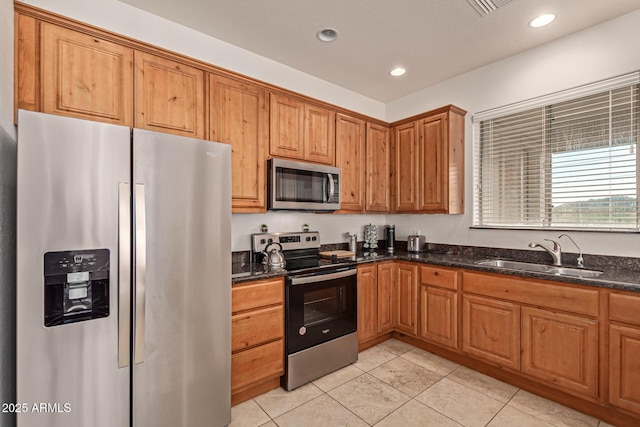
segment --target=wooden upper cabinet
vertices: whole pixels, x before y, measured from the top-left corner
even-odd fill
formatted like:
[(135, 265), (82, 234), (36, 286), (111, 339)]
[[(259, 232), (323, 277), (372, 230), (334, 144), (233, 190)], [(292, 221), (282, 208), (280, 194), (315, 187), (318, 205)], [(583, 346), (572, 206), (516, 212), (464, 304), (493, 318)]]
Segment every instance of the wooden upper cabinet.
[(451, 105), (446, 107), (426, 113), (420, 117), (403, 120), (394, 126), (395, 163), (394, 204), (395, 213), (440, 213), (459, 214), (464, 213), (464, 121), (465, 111)]
[(270, 155), (327, 164), (335, 165), (335, 112), (331, 110), (307, 103), (298, 98), (277, 93), (270, 93)]
[[(133, 50), (98, 38), (57, 26), (43, 21), (40, 28), (41, 33), (41, 69), (39, 95), (42, 103), (41, 112), (56, 114), (128, 126), (132, 125), (133, 83)], [(18, 97), (26, 92), (24, 87), (18, 91)], [(31, 22), (25, 19), (22, 26)]]
[(270, 155), (298, 159), (304, 159), (304, 128), (305, 106), (303, 102), (296, 98), (274, 93), (270, 93)]
[(414, 212), (418, 211), (418, 176), (419, 166), (418, 162), (417, 127), (415, 123), (411, 122), (394, 128), (394, 149), (395, 153), (394, 172), (395, 176), (394, 189), (394, 210), (399, 213), (406, 212)]
[[(38, 70), (40, 41), (39, 34), (39, 22), (35, 18), (14, 12), (15, 49), (14, 56), (14, 106), (16, 110), (21, 109), (33, 111), (41, 111), (40, 101), (40, 97), (39, 68)], [(17, 117), (16, 113), (13, 117)]]
[(266, 150), (269, 140), (269, 120), (267, 92), (263, 87), (212, 74), (209, 77), (210, 86), (209, 111), (210, 134), (208, 139), (232, 145), (232, 212), (264, 212), (266, 208)]
[(331, 165), (335, 165), (335, 111), (309, 104), (305, 104), (304, 148), (305, 152), (304, 159), (314, 162), (327, 164)]
[(432, 116), (419, 122), (419, 160), (420, 172), (419, 177), (420, 181), (419, 186), (420, 190), (419, 197), (419, 210), (423, 211), (442, 212), (447, 212), (444, 205), (447, 191), (444, 185), (444, 181), (445, 175), (442, 169), (446, 168), (448, 157), (445, 151), (446, 146), (448, 114), (443, 113)]
[(391, 191), (390, 187), (391, 169), (391, 149), (389, 133), (389, 127), (367, 123), (366, 132), (366, 203), (365, 210), (369, 212), (390, 212), (390, 195)]
[(135, 127), (145, 129), (202, 139), (206, 138), (205, 129), (204, 74), (202, 70), (174, 61), (157, 56), (142, 52), (135, 52)]
[(365, 164), (365, 140), (366, 124), (364, 120), (342, 114), (337, 114), (336, 119), (336, 165), (341, 171), (340, 194), (341, 210), (338, 212), (355, 212), (359, 213), (364, 212), (365, 204), (365, 180), (364, 176)]

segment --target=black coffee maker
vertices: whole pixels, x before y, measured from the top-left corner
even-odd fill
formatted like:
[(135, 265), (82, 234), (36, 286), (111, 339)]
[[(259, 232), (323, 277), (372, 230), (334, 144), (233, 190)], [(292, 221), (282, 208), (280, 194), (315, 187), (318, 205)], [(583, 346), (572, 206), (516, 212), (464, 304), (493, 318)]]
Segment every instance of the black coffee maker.
[(395, 239), (395, 225), (387, 225), (385, 226), (386, 232), (385, 230), (386, 238), (386, 251), (390, 253), (393, 253), (394, 249)]

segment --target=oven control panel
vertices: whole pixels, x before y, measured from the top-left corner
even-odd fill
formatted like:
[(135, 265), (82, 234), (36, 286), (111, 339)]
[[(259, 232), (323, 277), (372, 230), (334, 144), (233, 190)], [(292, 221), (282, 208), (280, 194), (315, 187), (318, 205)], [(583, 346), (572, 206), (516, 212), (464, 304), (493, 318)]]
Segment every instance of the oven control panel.
[(307, 232), (297, 232), (275, 233), (259, 233), (251, 235), (252, 243), (252, 253), (259, 253), (263, 251), (268, 244), (275, 242), (280, 243), (284, 251), (303, 249), (318, 249), (320, 246), (320, 239), (319, 232), (315, 231), (311, 231)]

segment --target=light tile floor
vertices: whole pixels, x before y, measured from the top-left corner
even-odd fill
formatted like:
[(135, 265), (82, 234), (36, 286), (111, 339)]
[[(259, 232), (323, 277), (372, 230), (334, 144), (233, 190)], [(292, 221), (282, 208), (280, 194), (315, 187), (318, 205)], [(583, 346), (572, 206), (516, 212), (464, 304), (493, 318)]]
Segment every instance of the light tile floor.
[(611, 427), (607, 423), (487, 376), (395, 339), (390, 339), (359, 354), (359, 360), (355, 363), (290, 392), (279, 388), (233, 407), (231, 427), (288, 426), (319, 427), (348, 426), (410, 427), (417, 426), (442, 427), (548, 427), (552, 426), (573, 427)]

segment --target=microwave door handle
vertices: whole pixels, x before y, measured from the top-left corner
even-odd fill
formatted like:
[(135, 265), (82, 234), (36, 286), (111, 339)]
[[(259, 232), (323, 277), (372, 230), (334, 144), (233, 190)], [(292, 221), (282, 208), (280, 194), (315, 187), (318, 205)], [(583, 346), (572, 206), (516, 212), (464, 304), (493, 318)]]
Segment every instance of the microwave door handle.
[(335, 184), (334, 179), (332, 174), (328, 173), (327, 175), (329, 183), (327, 198), (327, 202), (329, 203), (333, 203), (334, 199), (335, 189)]

